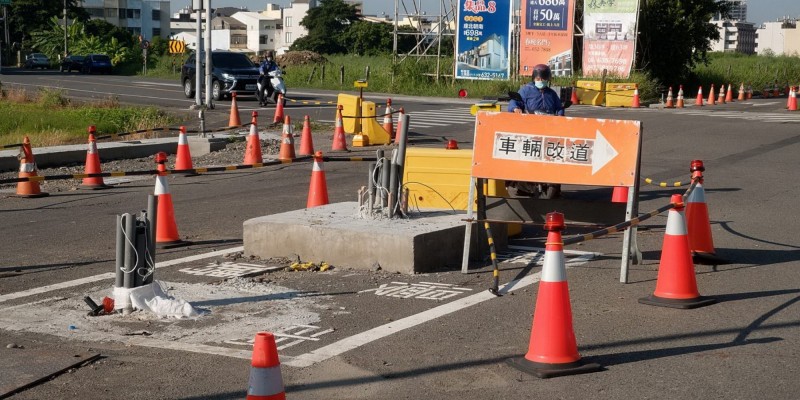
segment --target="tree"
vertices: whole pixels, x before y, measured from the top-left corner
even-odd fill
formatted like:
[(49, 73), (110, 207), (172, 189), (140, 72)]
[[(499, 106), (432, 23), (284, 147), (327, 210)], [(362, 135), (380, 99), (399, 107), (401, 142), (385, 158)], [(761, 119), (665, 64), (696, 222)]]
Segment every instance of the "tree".
[(291, 45), (291, 50), (308, 50), (324, 54), (346, 53), (348, 49), (341, 40), (342, 34), (354, 23), (360, 20), (356, 7), (341, 0), (321, 0), (318, 7), (311, 8), (299, 24), (308, 30), (308, 35), (298, 39)]
[(374, 55), (385, 54), (391, 51), (393, 47), (393, 26), (386, 23), (374, 23), (366, 21), (357, 21), (351, 25), (341, 36), (342, 43), (347, 43), (351, 53), (362, 55)]
[[(30, 32), (46, 30), (51, 22), (51, 18), (55, 17), (63, 20), (63, 12), (64, 2), (60, 0), (14, 0), (11, 5), (9, 11), (9, 31), (12, 42), (27, 42), (30, 38)], [(78, 6), (78, 0), (67, 0), (67, 15), (70, 20), (87, 21), (89, 18), (89, 14), (82, 6)]]
[(95, 19), (86, 22), (86, 33), (90, 36), (95, 36), (108, 41), (112, 38), (116, 38), (121, 43), (127, 46), (132, 46), (137, 42), (134, 38), (133, 34), (127, 30), (111, 24), (103, 20)]
[(663, 83), (675, 83), (687, 78), (693, 67), (700, 62), (707, 62), (707, 52), (711, 49), (711, 40), (719, 40), (719, 33), (717, 27), (709, 21), (717, 13), (727, 17), (729, 10), (728, 4), (722, 0), (644, 0), (641, 5), (639, 24), (640, 35), (638, 49), (638, 59), (641, 67)]

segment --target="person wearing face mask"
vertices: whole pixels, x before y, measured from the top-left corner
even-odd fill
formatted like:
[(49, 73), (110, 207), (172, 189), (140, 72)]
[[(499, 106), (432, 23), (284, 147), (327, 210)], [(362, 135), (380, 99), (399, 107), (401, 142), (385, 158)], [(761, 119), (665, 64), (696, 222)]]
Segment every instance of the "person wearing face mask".
[(511, 99), (508, 106), (509, 112), (545, 115), (553, 115), (564, 116), (564, 109), (558, 95), (548, 86), (551, 78), (551, 71), (548, 65), (539, 64), (533, 67), (532, 81), (520, 88), (519, 94), (523, 101)]

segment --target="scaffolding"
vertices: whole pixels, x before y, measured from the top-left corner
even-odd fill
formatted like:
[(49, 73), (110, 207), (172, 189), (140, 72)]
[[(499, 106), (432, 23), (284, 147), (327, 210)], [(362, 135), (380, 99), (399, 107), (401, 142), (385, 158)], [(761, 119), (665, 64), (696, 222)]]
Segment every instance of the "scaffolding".
[[(433, 77), (437, 83), (441, 77), (454, 79), (453, 70), (445, 73), (441, 70), (442, 46), (444, 37), (454, 37), (457, 23), (457, 11), (456, 0), (427, 0), (428, 5), (438, 1), (439, 5), (438, 15), (431, 15), (422, 10), (425, 0), (395, 0), (393, 39), (393, 65), (399, 65), (411, 58), (418, 63), (423, 59), (430, 57), (436, 57), (436, 64), (435, 71), (424, 74)], [(398, 36), (413, 35), (417, 41), (414, 47), (406, 53), (400, 54), (398, 47)], [(400, 31), (400, 25), (405, 26), (410, 26), (412, 30)], [(451, 40), (452, 45), (455, 46), (455, 40)], [(394, 82), (394, 72), (391, 78)]]

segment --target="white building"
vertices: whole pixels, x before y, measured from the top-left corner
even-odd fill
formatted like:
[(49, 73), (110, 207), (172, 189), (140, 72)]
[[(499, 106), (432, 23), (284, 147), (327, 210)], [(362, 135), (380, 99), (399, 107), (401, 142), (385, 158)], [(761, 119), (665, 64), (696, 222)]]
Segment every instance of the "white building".
[(261, 53), (267, 50), (275, 50), (278, 39), (280, 19), (272, 19), (260, 13), (254, 12), (238, 12), (230, 16), (245, 25), (245, 30), (247, 37), (247, 47), (250, 51)]
[(293, 0), (290, 6), (283, 9), (283, 21), (282, 42), (278, 52), (280, 53), (288, 50), (292, 43), (299, 38), (307, 35), (309, 31), (300, 25), (300, 21), (304, 18), (310, 8), (317, 7), (317, 0)]
[(157, 0), (82, 0), (78, 4), (87, 11), (92, 19), (100, 19), (118, 27), (123, 28), (135, 35), (142, 35), (144, 39), (149, 40), (156, 36), (166, 38), (170, 32), (170, 2)]
[(720, 34), (720, 39), (711, 43), (711, 51), (720, 52), (737, 52), (745, 54), (754, 54), (756, 46), (756, 29), (753, 23), (742, 21), (733, 21), (729, 20), (721, 21), (714, 21), (710, 21), (717, 26)]
[(756, 36), (757, 47), (756, 48), (758, 54), (762, 55), (766, 53), (770, 53), (776, 55), (783, 55), (787, 53), (787, 41), (791, 40), (797, 30), (797, 20), (788, 18), (788, 17), (778, 21), (767, 22), (757, 29)]

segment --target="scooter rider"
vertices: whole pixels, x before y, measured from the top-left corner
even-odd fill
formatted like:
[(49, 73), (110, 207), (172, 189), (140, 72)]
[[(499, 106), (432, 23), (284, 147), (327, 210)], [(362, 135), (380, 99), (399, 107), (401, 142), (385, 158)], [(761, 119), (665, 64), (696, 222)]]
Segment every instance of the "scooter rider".
[[(510, 99), (508, 107), (508, 112), (534, 114), (564, 116), (564, 108), (558, 95), (548, 86), (551, 78), (551, 71), (548, 65), (539, 64), (534, 67), (531, 82), (523, 86), (519, 92), (520, 99)], [(512, 194), (548, 199), (560, 197), (561, 187), (557, 184), (515, 181), (507, 181), (506, 186)]]
[(532, 82), (525, 85), (520, 89), (519, 93), (524, 103), (520, 104), (517, 100), (511, 99), (508, 106), (508, 112), (553, 115), (564, 116), (564, 110), (561, 101), (555, 91), (549, 87), (549, 82), (551, 78), (551, 71), (548, 65), (539, 64), (534, 67), (532, 77)]
[(267, 51), (264, 56), (263, 62), (259, 65), (259, 73), (260, 73), (258, 81), (259, 88), (267, 87), (267, 94), (266, 98), (264, 97), (263, 90), (257, 90), (257, 96), (261, 105), (265, 105), (267, 101), (272, 95), (274, 88), (272, 87), (268, 73), (277, 69), (278, 67), (273, 58), (273, 51)]

